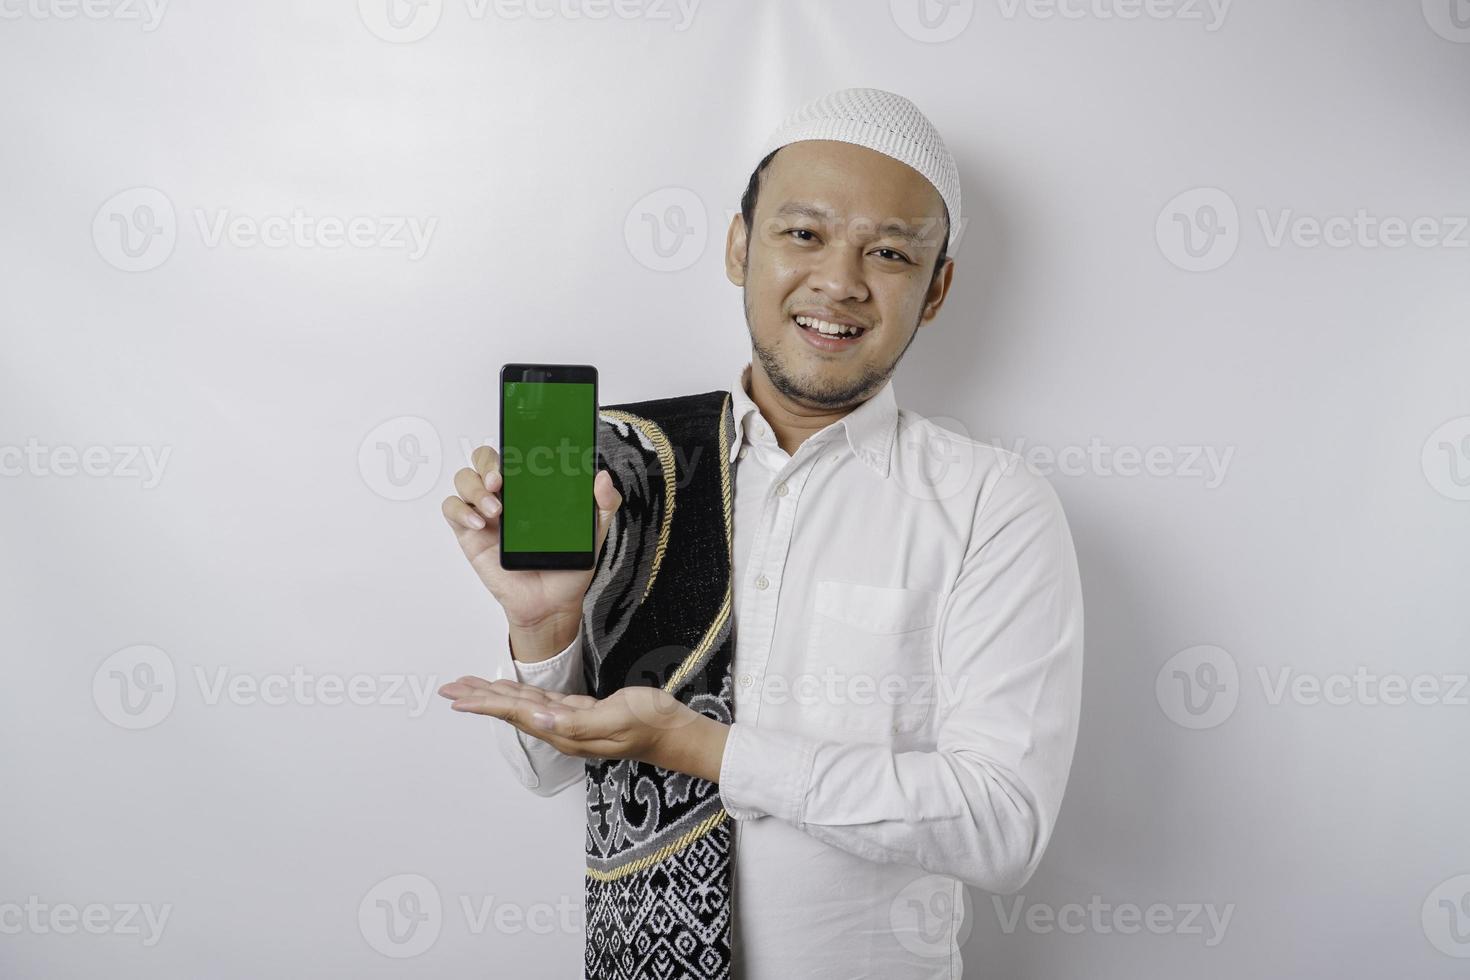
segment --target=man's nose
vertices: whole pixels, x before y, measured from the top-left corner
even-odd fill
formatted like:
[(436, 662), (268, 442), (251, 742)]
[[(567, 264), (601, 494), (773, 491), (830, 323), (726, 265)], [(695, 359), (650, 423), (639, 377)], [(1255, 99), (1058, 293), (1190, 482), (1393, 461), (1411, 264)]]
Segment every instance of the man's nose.
[(867, 292), (862, 261), (862, 247), (856, 244), (834, 239), (821, 249), (809, 276), (808, 286), (833, 300), (866, 300)]

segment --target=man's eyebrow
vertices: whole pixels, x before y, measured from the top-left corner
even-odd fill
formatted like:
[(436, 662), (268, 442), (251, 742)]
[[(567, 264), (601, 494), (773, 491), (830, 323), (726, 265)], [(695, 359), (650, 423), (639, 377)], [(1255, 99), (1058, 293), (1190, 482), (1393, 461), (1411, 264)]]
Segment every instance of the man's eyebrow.
[[(876, 227), (880, 234), (898, 238), (911, 244), (924, 245), (932, 244), (923, 233), (912, 229), (904, 223), (895, 219), (891, 219)], [(801, 202), (787, 202), (776, 210), (777, 216), (802, 216), (817, 220), (827, 220), (833, 218), (833, 210)]]
[(878, 230), (882, 234), (892, 236), (917, 245), (927, 245), (932, 243), (920, 232), (911, 229), (906, 225), (895, 220), (891, 220), (879, 226)]

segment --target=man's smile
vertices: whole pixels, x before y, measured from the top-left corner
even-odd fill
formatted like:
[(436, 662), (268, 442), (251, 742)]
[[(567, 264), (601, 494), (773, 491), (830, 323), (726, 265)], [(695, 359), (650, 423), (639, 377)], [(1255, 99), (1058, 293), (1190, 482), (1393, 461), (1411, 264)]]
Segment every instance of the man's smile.
[(837, 351), (855, 347), (867, 333), (866, 327), (849, 318), (825, 311), (808, 315), (804, 313), (795, 315), (791, 319), (807, 341), (820, 350)]

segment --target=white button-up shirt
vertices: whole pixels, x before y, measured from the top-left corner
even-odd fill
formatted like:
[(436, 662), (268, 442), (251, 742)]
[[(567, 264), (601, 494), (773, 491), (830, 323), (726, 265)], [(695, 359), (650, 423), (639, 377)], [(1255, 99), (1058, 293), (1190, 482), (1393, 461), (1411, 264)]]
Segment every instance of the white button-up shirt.
[[(788, 456), (747, 392), (749, 363), (733, 389), (735, 708), (719, 779), (721, 799), (734, 819), (734, 973), (746, 980), (959, 978), (963, 882), (1000, 894), (1018, 890), (1032, 875), (1053, 832), (1075, 746), (1082, 680), (1083, 606), (1074, 547), (1060, 501), (1049, 483), (1013, 453), (960, 436), (896, 405), (892, 382), (849, 414), (809, 437)], [(583, 780), (584, 761), (559, 754), (546, 743), (501, 724), (501, 750), (527, 786), (547, 796)], [(514, 665), (521, 681), (567, 692), (582, 691), (581, 637), (544, 663)]]

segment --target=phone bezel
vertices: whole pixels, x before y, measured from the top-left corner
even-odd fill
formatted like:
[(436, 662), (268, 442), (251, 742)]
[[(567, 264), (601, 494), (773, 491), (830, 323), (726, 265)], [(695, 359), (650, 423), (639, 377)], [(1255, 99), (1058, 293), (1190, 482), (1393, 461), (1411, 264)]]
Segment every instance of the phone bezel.
[[(500, 372), (499, 401), (499, 430), (497, 451), (503, 461), (505, 444), (505, 385), (509, 383), (592, 383), (594, 396), (593, 437), (595, 442), (600, 408), (597, 367), (589, 364), (560, 364), (519, 362), (504, 364)], [(501, 568), (508, 570), (586, 570), (594, 567), (595, 559), (597, 509), (595, 498), (590, 503), (590, 516), (594, 549), (584, 552), (557, 552), (509, 551), (503, 546), (504, 516), (510, 512), (513, 505), (506, 492), (508, 488), (502, 483), (500, 516), (502, 535), (500, 554)], [(533, 372), (540, 372), (542, 376), (531, 377)]]

